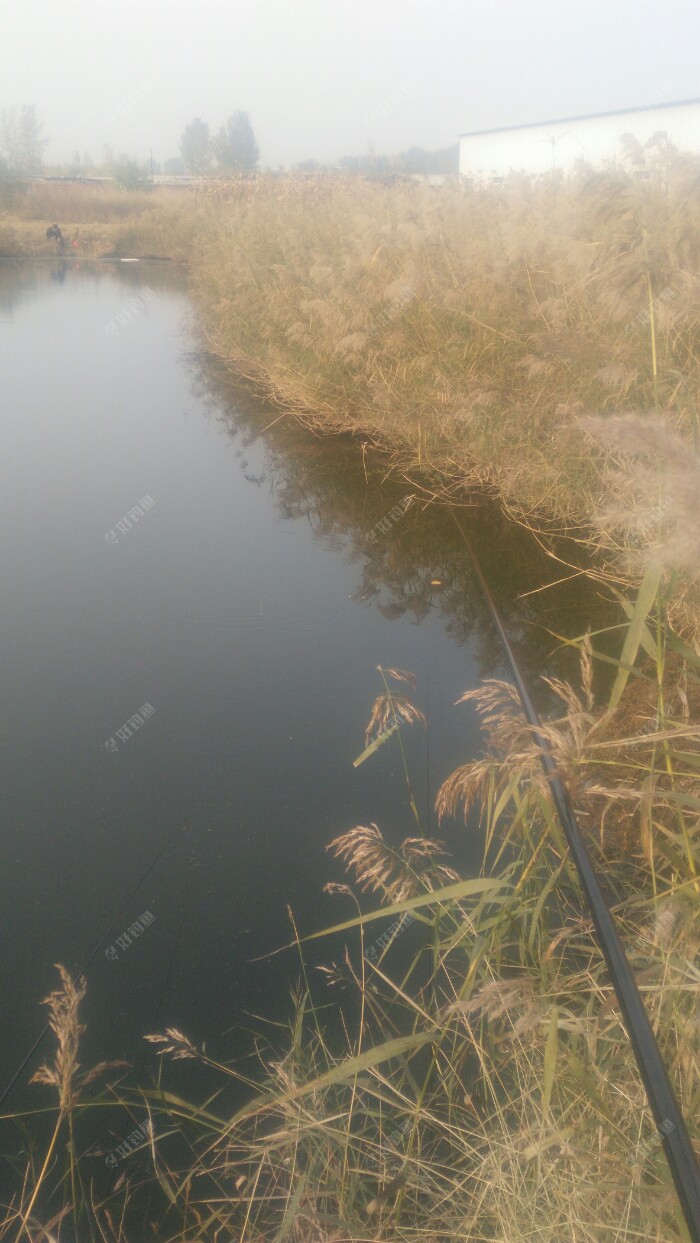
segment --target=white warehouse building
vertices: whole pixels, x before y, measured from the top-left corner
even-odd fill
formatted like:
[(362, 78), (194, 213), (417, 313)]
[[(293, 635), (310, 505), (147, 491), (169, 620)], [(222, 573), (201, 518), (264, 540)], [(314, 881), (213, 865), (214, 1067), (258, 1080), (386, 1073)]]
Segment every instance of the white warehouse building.
[(460, 134), (460, 174), (466, 177), (489, 178), (506, 176), (509, 172), (543, 173), (556, 169), (568, 172), (580, 159), (597, 168), (620, 157), (621, 151), (620, 141), (624, 135), (632, 135), (643, 147), (661, 131), (678, 150), (700, 153), (700, 99), (691, 99), (640, 108), (523, 124)]

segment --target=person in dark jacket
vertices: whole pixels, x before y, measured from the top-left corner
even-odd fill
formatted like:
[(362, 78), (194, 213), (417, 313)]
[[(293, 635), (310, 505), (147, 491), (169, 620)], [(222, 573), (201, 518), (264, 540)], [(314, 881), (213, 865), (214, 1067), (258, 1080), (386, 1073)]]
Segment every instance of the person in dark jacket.
[(62, 253), (64, 249), (65, 245), (62, 233), (58, 225), (54, 224), (46, 230), (46, 239), (55, 241), (57, 249)]

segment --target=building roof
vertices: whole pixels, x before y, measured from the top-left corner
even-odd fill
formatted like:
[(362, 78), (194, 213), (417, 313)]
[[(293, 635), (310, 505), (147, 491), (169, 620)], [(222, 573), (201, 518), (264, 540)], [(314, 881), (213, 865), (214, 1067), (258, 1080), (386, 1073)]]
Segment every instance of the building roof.
[(578, 121), (608, 117), (628, 115), (655, 110), (700, 104), (700, 97), (682, 100), (643, 105), (638, 107), (619, 109), (611, 111), (522, 123), (516, 125), (498, 126), (482, 130), (465, 132), (458, 134), (458, 138), (480, 136), (548, 125), (568, 124)]

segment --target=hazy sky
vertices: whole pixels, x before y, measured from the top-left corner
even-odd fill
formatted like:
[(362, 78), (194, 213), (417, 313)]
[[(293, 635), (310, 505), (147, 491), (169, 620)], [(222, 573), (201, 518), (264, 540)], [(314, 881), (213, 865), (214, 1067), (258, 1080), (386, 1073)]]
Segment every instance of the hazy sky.
[(232, 110), (248, 110), (261, 148), (261, 165), (277, 166), (309, 158), (327, 160), (368, 151), (394, 152), (415, 144), (431, 148), (449, 145), (461, 131), (700, 96), (700, 0), (427, 0), (0, 0), (0, 109), (33, 102), (45, 127), (47, 159), (64, 160), (76, 149), (100, 158), (102, 146), (160, 160), (176, 154), (183, 126), (197, 114), (215, 130)]

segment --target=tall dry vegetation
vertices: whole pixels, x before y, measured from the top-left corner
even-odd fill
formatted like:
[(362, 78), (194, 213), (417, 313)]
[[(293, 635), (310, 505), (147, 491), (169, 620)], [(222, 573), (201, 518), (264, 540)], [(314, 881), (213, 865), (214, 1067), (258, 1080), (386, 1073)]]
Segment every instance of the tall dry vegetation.
[[(539, 765), (538, 751), (511, 686), (491, 681), (459, 702), (473, 701), (485, 724), (485, 754), (445, 781), (436, 801), (441, 817), (479, 804), (487, 832), (482, 876), (462, 882), (440, 862), (440, 845), (426, 838), (392, 842), (376, 827), (357, 826), (330, 845), (353, 885), (334, 885), (351, 918), (319, 935), (342, 934), (347, 950), (321, 970), (332, 994), (345, 999), (344, 1041), (328, 1033), (328, 1002), (315, 1009), (308, 990), (301, 992), (284, 1054), (264, 1057), (259, 1091), (229, 1117), (203, 1119), (196, 1105), (177, 1114), (198, 1155), (185, 1176), (166, 1175), (203, 1228), (246, 1239), (289, 1237), (297, 1242), (399, 1238), (415, 1243), (476, 1239), (501, 1243), (679, 1242), (686, 1237), (669, 1175), (606, 968)], [(610, 899), (694, 1140), (699, 1144), (695, 1103), (700, 1083), (697, 952), (700, 944), (697, 690), (690, 686), (681, 720), (675, 720), (660, 691), (655, 722), (647, 714), (611, 729), (610, 705), (597, 702), (591, 642), (581, 639), (581, 688), (552, 682), (562, 712), (543, 727), (583, 823), (591, 829), (607, 821), (611, 840), (597, 866), (606, 866)], [(380, 909), (393, 921), (379, 941), (374, 913), (358, 914), (358, 890), (382, 895)], [(158, 1038), (171, 1057), (203, 1056), (178, 1032)], [(656, 667), (641, 666), (641, 680), (661, 688), (665, 655), (659, 647)], [(417, 921), (411, 948), (393, 949), (407, 912)]]
[[(646, 442), (660, 461), (666, 450), (657, 428), (668, 429), (669, 460), (698, 439), (698, 329), (700, 320), (700, 161), (676, 156), (661, 147), (646, 169), (580, 175), (564, 181), (512, 178), (499, 187), (384, 186), (359, 181), (266, 182), (213, 193), (196, 235), (191, 274), (210, 346), (231, 367), (318, 428), (353, 431), (391, 451), (399, 469), (425, 472), (442, 487), (485, 483), (525, 520), (582, 528), (609, 509), (620, 489), (609, 468), (626, 464), (624, 446), (605, 433), (619, 415), (634, 427), (632, 457)], [(658, 533), (646, 523), (625, 520), (605, 524), (600, 541), (621, 573), (620, 548), (632, 552)], [(634, 497), (633, 508), (665, 510), (678, 501), (673, 472), (662, 470), (655, 479), (653, 499)], [(686, 521), (677, 506), (673, 523)]]
[(45, 182), (35, 182), (17, 188), (4, 210), (0, 199), (0, 258), (45, 256), (57, 253), (54, 244), (46, 240), (46, 228), (55, 223), (60, 225), (66, 244), (66, 254), (81, 257), (103, 258), (111, 255), (135, 257), (154, 255), (186, 261), (191, 245), (196, 208), (196, 193), (189, 190), (126, 191), (111, 183), (99, 185), (76, 185)]

